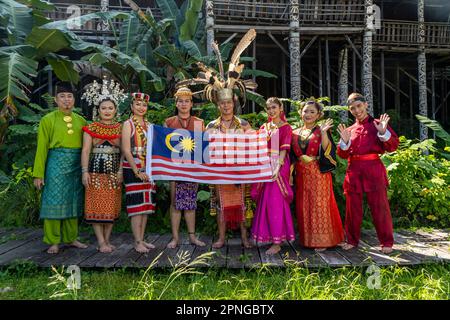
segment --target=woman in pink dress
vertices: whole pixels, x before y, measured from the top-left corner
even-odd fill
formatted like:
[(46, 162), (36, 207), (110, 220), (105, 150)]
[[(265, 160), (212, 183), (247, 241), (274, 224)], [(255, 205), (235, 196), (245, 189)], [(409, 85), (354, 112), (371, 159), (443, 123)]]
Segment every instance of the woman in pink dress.
[(259, 130), (267, 132), (268, 138), (268, 144), (273, 172), (272, 182), (259, 183), (252, 185), (252, 198), (256, 201), (257, 206), (252, 227), (252, 236), (255, 242), (260, 243), (271, 243), (272, 245), (265, 253), (271, 255), (278, 253), (281, 249), (280, 245), (285, 241), (291, 241), (295, 240), (295, 233), (290, 208), (290, 204), (293, 199), (293, 192), (289, 183), (290, 169), (290, 165), (289, 152), (291, 143), (292, 131), (291, 127), (287, 122), (283, 110), (283, 106), (281, 102), (278, 98), (273, 97), (266, 100), (267, 112), (269, 117), (268, 122), (263, 125)]

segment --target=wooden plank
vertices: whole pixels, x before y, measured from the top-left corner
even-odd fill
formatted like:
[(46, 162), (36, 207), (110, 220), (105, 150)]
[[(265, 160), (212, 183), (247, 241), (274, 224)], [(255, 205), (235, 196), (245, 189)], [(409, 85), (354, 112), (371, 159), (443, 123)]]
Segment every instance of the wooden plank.
[[(395, 233), (395, 234), (400, 235), (405, 238), (420, 242), (424, 242), (428, 240), (428, 237), (424, 236), (408, 230), (397, 230)], [(394, 237), (395, 239), (395, 236)]]
[(53, 255), (53, 257), (43, 262), (41, 266), (45, 267), (56, 266), (60, 266), (79, 265), (83, 261), (93, 255), (97, 253), (97, 248), (93, 244), (96, 240), (94, 235), (91, 235), (88, 242), (89, 246), (85, 249), (81, 249), (64, 245), (60, 246), (60, 253)]
[(336, 249), (337, 253), (338, 252), (344, 257), (354, 266), (368, 266), (374, 263), (372, 259), (366, 252), (364, 249), (359, 247), (353, 248), (349, 250), (343, 250), (342, 248), (338, 247)]
[(282, 267), (284, 266), (284, 262), (280, 252), (276, 254), (272, 255), (267, 255), (266, 252), (270, 247), (270, 245), (260, 245), (259, 247), (258, 245), (259, 254), (261, 259), (261, 263), (264, 265), (272, 267)]
[[(136, 267), (148, 267), (155, 261), (154, 267), (164, 267), (168, 265), (168, 261), (167, 260), (169, 254), (173, 251), (175, 252), (179, 249), (170, 249), (166, 248), (168, 243), (173, 237), (169, 234), (164, 234), (159, 237), (156, 241), (152, 243), (155, 247), (148, 253), (144, 253), (136, 262)], [(157, 261), (154, 260), (157, 259)]]
[(113, 252), (109, 253), (103, 253), (99, 252), (99, 251), (85, 260), (80, 264), (80, 267), (88, 267), (86, 268), (95, 267), (113, 267), (115, 263), (119, 260), (122, 255), (126, 253), (132, 248), (133, 236), (130, 234), (123, 233), (115, 236), (114, 233), (111, 237), (111, 242), (116, 248)]
[[(131, 268), (137, 267), (137, 262), (142, 255), (142, 254), (135, 251), (134, 248), (134, 240), (133, 238), (130, 244), (131, 244), (131, 249), (123, 256), (116, 262), (114, 266), (117, 268), (126, 267), (133, 267)], [(153, 243), (161, 236), (156, 234), (151, 234), (146, 237), (146, 242), (151, 243)]]
[[(225, 267), (227, 266), (228, 254), (228, 242), (226, 239), (223, 247), (218, 249), (213, 248), (210, 250), (215, 253), (214, 255), (214, 259), (212, 263), (213, 268), (214, 267)], [(217, 241), (217, 237), (216, 236), (213, 242)]]
[(448, 240), (449, 236), (450, 235), (446, 232), (442, 230), (439, 230), (435, 229), (431, 231), (421, 230), (423, 229), (418, 229), (415, 233), (419, 235), (421, 235), (427, 238), (428, 241), (444, 241)]
[[(201, 255), (208, 252), (212, 251), (212, 244), (213, 238), (212, 236), (198, 235), (198, 239), (204, 242), (206, 246), (201, 247), (199, 246), (195, 246), (195, 249), (191, 256), (191, 262), (196, 259)], [(209, 266), (211, 266), (216, 255), (212, 255), (211, 257), (211, 261), (209, 261)]]
[[(192, 256), (196, 248), (196, 245), (192, 244), (191, 243), (188, 235), (186, 234), (181, 234), (180, 239), (180, 245), (177, 253), (177, 257), (181, 257), (185, 258), (186, 263), (190, 263), (192, 260)], [(179, 261), (179, 259), (176, 259), (175, 262)]]
[[(410, 253), (408, 249), (400, 243), (395, 243), (394, 241), (393, 251), (390, 255), (385, 255), (396, 261), (400, 265), (406, 265), (419, 264), (420, 260), (416, 257)], [(378, 250), (381, 254), (381, 247), (379, 246), (379, 242), (374, 230), (362, 230), (361, 232), (363, 241), (370, 245), (373, 249)]]
[(297, 259), (299, 263), (305, 267), (314, 268), (322, 267), (326, 267), (327, 265), (325, 261), (312, 249), (299, 246), (299, 242), (295, 241), (294, 243), (291, 243), (292, 248), (297, 252)]
[(344, 257), (338, 252), (334, 248), (330, 248), (326, 250), (321, 252), (316, 253), (329, 265), (329, 266), (334, 267), (346, 266), (351, 265), (351, 262)]
[(50, 255), (45, 252), (49, 246), (41, 241), (40, 237), (35, 239), (21, 246), (7, 252), (1, 255), (0, 256), (0, 265), (3, 266), (9, 265), (16, 261), (21, 260), (33, 261), (36, 262), (32, 257), (38, 254), (42, 254), (42, 253), (48, 256)]
[(369, 258), (370, 256), (370, 261), (373, 261), (376, 265), (383, 266), (395, 265), (397, 264), (397, 260), (393, 257), (384, 254), (378, 249), (372, 246), (361, 240), (360, 240), (359, 244), (359, 248), (364, 252), (366, 253)]
[(406, 246), (411, 253), (421, 261), (421, 263), (443, 261), (450, 261), (450, 253), (440, 249), (432, 246), (432, 243), (419, 242), (414, 240), (410, 238), (405, 237), (401, 234), (394, 234), (396, 242), (400, 243)]
[(232, 238), (227, 241), (228, 250), (227, 253), (227, 268), (234, 269), (239, 269), (244, 267), (244, 265), (242, 261), (243, 250), (241, 240), (240, 238)]
[(43, 233), (42, 229), (37, 230), (33, 229), (21, 229), (16, 231), (9, 233), (3, 238), (5, 242), (0, 245), (0, 255), (19, 247), (37, 238), (42, 237)]
[(436, 248), (447, 253), (450, 253), (450, 241), (438, 241), (434, 242), (428, 243), (428, 245), (434, 248)]
[(298, 254), (291, 244), (288, 242), (286, 242), (281, 245), (280, 255), (282, 259), (285, 266), (289, 266), (295, 264), (301, 264), (298, 260)]
[(244, 264), (244, 268), (250, 269), (253, 268), (257, 268), (261, 266), (261, 260), (258, 248), (255, 246), (250, 247), (252, 248), (243, 248), (243, 258), (242, 260)]

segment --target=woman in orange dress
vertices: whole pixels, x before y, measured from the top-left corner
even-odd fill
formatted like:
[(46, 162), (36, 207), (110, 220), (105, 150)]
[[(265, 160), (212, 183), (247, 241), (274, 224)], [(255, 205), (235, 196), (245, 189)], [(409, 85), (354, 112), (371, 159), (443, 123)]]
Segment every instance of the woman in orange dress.
[(104, 253), (108, 253), (114, 251), (114, 246), (110, 242), (110, 237), (112, 230), (114, 221), (118, 219), (121, 209), (121, 195), (123, 178), (122, 173), (120, 143), (121, 145), (121, 124), (115, 121), (117, 110), (116, 102), (108, 98), (101, 101), (99, 105), (94, 108), (98, 109), (99, 119), (94, 119), (94, 122), (83, 128), (84, 133), (83, 138), (82, 161), (82, 181), (85, 187), (85, 222), (92, 224), (98, 241), (98, 250)]
[(323, 115), (323, 107), (312, 98), (303, 104), (299, 112), (305, 125), (293, 132), (292, 140), (293, 162), (295, 170), (295, 193), (297, 221), (301, 246), (315, 248), (318, 252), (330, 247), (334, 247), (344, 240), (344, 235), (341, 218), (334, 196), (331, 171), (336, 167), (336, 147), (331, 137), (329, 130), (332, 126), (333, 121), (329, 119), (319, 126), (317, 122)]

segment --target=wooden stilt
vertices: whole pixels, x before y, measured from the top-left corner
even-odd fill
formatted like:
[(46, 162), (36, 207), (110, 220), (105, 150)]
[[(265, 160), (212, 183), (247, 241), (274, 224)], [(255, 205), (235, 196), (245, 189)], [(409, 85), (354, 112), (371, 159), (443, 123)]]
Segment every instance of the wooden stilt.
[(322, 52), (321, 45), (321, 41), (319, 38), (318, 55), (318, 68), (319, 86), (319, 96), (322, 97), (324, 93), (323, 90), (323, 79), (322, 60)]
[(327, 91), (327, 95), (331, 100), (331, 87), (330, 70), (330, 66), (329, 47), (329, 42), (327, 37), (326, 36), (325, 43), (325, 51), (326, 69), (326, 81)]
[(380, 82), (381, 88), (381, 114), (384, 114), (386, 110), (386, 101), (385, 82), (385, 56), (383, 51), (381, 51), (381, 84)]

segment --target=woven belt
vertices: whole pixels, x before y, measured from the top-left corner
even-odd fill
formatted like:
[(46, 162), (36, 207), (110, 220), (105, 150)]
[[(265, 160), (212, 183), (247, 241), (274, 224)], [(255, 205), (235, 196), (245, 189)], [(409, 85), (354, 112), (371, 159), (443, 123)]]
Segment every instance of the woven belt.
[(362, 155), (352, 155), (349, 157), (349, 161), (364, 161), (373, 160), (377, 160), (379, 159), (379, 155), (377, 154), (366, 154)]
[(306, 164), (312, 162), (312, 161), (316, 161), (319, 160), (320, 157), (316, 156), (313, 156), (303, 155), (299, 157), (299, 158), (301, 162)]
[(99, 154), (115, 154), (120, 153), (120, 149), (119, 148), (111, 147), (107, 147), (103, 148), (94, 148), (92, 149), (92, 153)]

